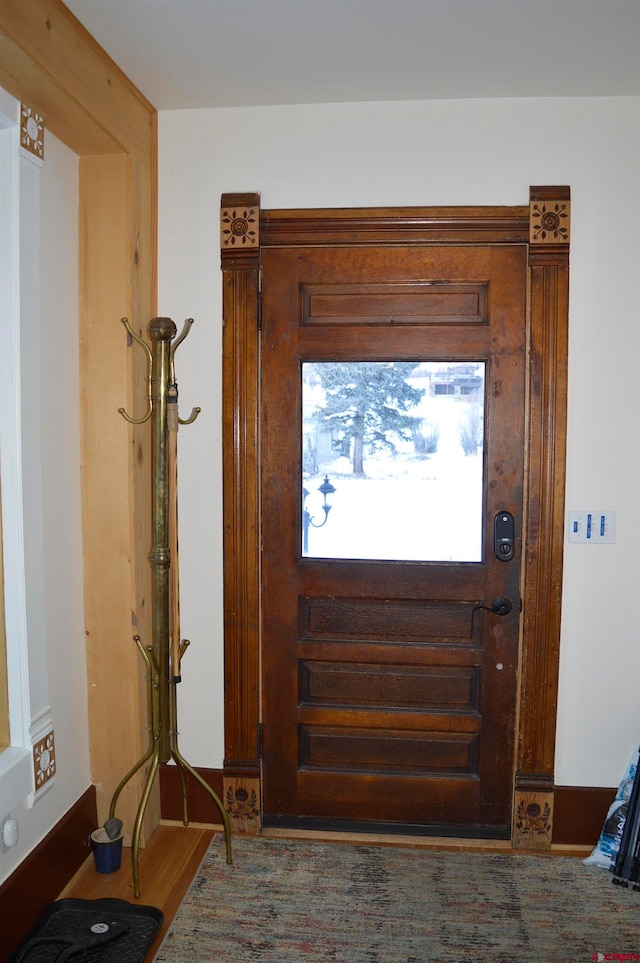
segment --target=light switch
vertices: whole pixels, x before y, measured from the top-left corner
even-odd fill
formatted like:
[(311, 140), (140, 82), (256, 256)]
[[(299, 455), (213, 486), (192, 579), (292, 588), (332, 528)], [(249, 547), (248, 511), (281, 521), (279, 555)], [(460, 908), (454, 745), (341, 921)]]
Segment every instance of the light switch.
[(610, 544), (615, 542), (616, 524), (616, 513), (611, 511), (597, 510), (588, 510), (584, 511), (569, 511), (568, 542), (588, 544)]

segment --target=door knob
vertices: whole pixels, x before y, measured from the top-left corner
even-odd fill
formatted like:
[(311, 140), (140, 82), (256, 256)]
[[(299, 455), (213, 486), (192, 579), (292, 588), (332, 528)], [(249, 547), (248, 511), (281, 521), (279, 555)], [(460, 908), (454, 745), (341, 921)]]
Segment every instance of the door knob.
[(508, 615), (513, 610), (513, 604), (510, 598), (503, 596), (495, 598), (489, 605), (476, 605), (472, 611), (481, 610), (487, 611), (500, 616)]
[(488, 607), (490, 611), (499, 616), (504, 616), (510, 613), (513, 608), (513, 602), (507, 597), (498, 597), (492, 601)]

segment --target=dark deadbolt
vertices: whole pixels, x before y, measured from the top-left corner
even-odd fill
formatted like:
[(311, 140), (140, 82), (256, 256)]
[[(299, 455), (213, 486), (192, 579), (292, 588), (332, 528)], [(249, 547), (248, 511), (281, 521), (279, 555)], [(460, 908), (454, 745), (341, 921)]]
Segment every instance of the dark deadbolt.
[(502, 561), (508, 561), (512, 559), (514, 554), (514, 517), (508, 512), (505, 511), (497, 513), (494, 519), (494, 550), (496, 557)]

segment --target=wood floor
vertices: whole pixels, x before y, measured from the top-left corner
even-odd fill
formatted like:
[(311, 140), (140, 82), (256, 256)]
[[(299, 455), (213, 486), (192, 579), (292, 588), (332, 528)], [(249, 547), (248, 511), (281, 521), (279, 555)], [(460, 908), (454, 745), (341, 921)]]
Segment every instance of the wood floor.
[(96, 871), (92, 856), (88, 859), (58, 898), (94, 899), (115, 898), (156, 907), (164, 913), (164, 923), (146, 958), (146, 963), (152, 961), (179, 906), (198, 869), (214, 834), (214, 828), (196, 828), (161, 824), (156, 830), (144, 850), (140, 850), (139, 865), (140, 899), (134, 899), (130, 849), (124, 849), (121, 870), (110, 874), (101, 874)]

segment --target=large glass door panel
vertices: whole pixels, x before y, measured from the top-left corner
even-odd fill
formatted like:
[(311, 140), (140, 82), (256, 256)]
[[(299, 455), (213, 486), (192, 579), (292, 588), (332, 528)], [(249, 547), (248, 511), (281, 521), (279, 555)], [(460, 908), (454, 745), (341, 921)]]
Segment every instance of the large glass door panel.
[(478, 562), (482, 560), (485, 362), (426, 361), (404, 362), (305, 362), (302, 366), (302, 555), (308, 557), (427, 561)]

